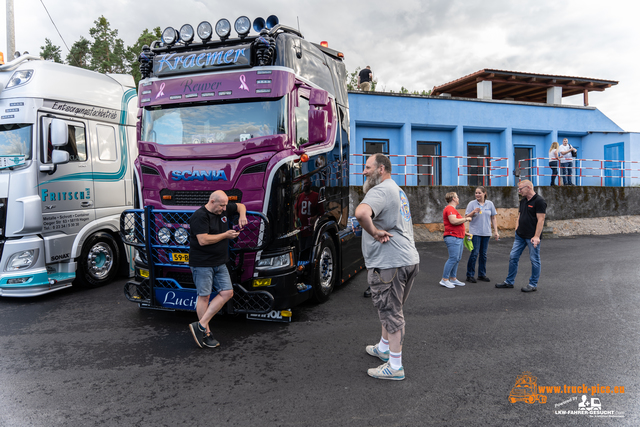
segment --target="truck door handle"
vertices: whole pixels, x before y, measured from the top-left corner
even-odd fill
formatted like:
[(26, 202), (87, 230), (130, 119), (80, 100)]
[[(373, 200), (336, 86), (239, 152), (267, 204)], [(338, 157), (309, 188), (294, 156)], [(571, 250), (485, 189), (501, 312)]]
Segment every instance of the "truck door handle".
[(91, 201), (83, 201), (85, 202), (81, 202), (81, 206), (84, 207), (89, 207), (93, 206), (93, 202)]

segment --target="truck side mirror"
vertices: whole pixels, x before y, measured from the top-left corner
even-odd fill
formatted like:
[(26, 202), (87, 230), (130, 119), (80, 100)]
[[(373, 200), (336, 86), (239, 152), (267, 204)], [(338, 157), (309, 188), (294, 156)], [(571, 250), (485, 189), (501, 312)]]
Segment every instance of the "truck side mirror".
[(58, 119), (53, 119), (50, 126), (51, 132), (51, 142), (53, 147), (58, 147), (66, 145), (68, 142), (68, 127), (66, 123), (62, 120)]
[(329, 99), (328, 92), (320, 89), (312, 88), (310, 90), (309, 103), (311, 106), (318, 107), (323, 107), (329, 104)]
[(328, 114), (327, 110), (316, 110), (312, 108), (308, 112), (308, 132), (309, 140), (308, 144), (311, 144), (325, 141), (327, 138)]
[(59, 150), (53, 150), (52, 153), (52, 163), (55, 165), (68, 163), (70, 159), (70, 155), (67, 151)]

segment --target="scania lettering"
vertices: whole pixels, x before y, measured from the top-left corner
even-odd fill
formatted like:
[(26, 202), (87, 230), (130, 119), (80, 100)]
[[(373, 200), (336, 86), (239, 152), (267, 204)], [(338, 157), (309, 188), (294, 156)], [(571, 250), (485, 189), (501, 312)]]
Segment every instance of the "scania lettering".
[(112, 281), (118, 273), (128, 273), (127, 253), (133, 253), (123, 245), (119, 233), (119, 218), (123, 210), (134, 207), (133, 161), (137, 157), (136, 132), (137, 97), (133, 77), (123, 75), (107, 75), (43, 60), (32, 55), (24, 55), (0, 67), (0, 111), (12, 113), (0, 117), (0, 296), (26, 297), (40, 295), (68, 287), (75, 283), (91, 287), (102, 285)]
[[(253, 21), (257, 35), (248, 35), (252, 23), (244, 16), (233, 25), (239, 36), (232, 38), (227, 30), (233, 27), (225, 20), (217, 27), (219, 40), (212, 40), (213, 27), (205, 20), (195, 30), (188, 24), (180, 29), (166, 28), (161, 40), (144, 47), (139, 59), (143, 78), (140, 82), (137, 177), (144, 209), (128, 210), (121, 217), (121, 231), (124, 241), (136, 248), (136, 277), (124, 286), (127, 298), (145, 308), (194, 310), (196, 293), (188, 263), (189, 217), (217, 190), (226, 191), (230, 201), (246, 204), (249, 223), (231, 245), (230, 269), (235, 293), (225, 312), (252, 314), (254, 318), (284, 319), (291, 308), (307, 300), (327, 301), (334, 287), (348, 280), (364, 267), (360, 234), (355, 232), (349, 219), (349, 116), (346, 85), (347, 72), (340, 52), (306, 41), (298, 30), (279, 24), (274, 16)], [(237, 218), (229, 218), (230, 227), (237, 225)]]

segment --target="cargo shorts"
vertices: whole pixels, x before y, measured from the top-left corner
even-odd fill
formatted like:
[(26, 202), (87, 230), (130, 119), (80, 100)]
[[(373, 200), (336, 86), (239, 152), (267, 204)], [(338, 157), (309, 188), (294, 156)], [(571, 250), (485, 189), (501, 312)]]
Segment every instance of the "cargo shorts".
[(377, 269), (379, 268), (368, 269), (368, 274), (367, 279), (371, 290), (373, 306), (377, 308), (381, 323), (387, 332), (392, 334), (402, 329), (405, 325), (403, 308), (419, 270), (419, 264), (414, 265), (387, 269)]

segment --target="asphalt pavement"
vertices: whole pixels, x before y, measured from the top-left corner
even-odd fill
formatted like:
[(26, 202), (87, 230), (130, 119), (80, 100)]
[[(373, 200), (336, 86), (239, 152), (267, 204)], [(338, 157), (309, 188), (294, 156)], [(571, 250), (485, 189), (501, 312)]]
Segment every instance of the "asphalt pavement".
[[(386, 381), (369, 378), (365, 371), (382, 363), (365, 353), (365, 346), (379, 341), (380, 326), (370, 300), (362, 297), (367, 278), (364, 272), (335, 290), (329, 301), (321, 305), (308, 304), (295, 308), (292, 324), (250, 321), (238, 316), (217, 316), (211, 326), (222, 347), (215, 349), (198, 349), (187, 327), (196, 314), (143, 310), (123, 298), (124, 279), (102, 288), (90, 290), (72, 288), (41, 297), (26, 299), (0, 298), (0, 426), (425, 426), (516, 426), (551, 425), (566, 426), (640, 426), (640, 299), (638, 285), (640, 274), (640, 234), (544, 239), (541, 246), (542, 274), (537, 293), (521, 293), (531, 271), (526, 249), (514, 289), (496, 289), (493, 285), (506, 277), (512, 240), (490, 241), (488, 282), (447, 289), (438, 284), (447, 255), (444, 243), (419, 243), (420, 272), (405, 308), (407, 324), (403, 358), (406, 380)], [(468, 255), (465, 251), (457, 277), (463, 280)], [(508, 400), (517, 393), (535, 403)]]

